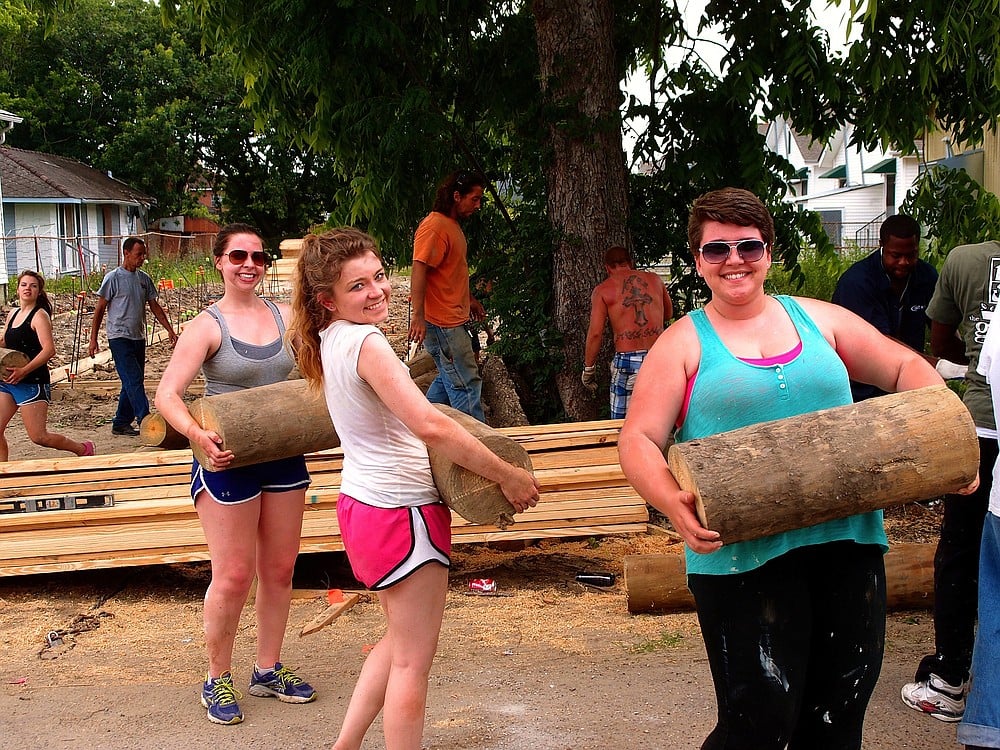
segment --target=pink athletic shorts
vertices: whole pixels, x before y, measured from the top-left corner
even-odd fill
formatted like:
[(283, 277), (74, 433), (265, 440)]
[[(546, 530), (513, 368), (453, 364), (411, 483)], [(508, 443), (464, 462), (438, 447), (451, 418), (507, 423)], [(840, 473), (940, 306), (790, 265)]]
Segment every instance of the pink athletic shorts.
[(435, 562), (450, 567), (451, 533), (451, 517), (449, 508), (440, 502), (417, 506), (388, 509), (369, 505), (341, 493), (337, 503), (337, 516), (341, 536), (355, 577), (371, 590), (376, 591), (387, 588), (401, 581), (424, 565)]

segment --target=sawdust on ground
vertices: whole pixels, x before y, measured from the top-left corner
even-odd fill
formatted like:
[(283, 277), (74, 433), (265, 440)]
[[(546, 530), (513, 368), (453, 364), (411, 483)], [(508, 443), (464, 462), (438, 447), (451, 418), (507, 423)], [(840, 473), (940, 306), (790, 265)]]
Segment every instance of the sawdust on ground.
[[(456, 547), (442, 641), (431, 680), (425, 747), (559, 750), (697, 747), (713, 723), (714, 699), (695, 614), (629, 615), (621, 575), (626, 554), (682, 553), (664, 518), (653, 516), (662, 533)], [(342, 554), (302, 556), (294, 586), (304, 591), (294, 600), (286, 639), (285, 662), (304, 672), (320, 691), (320, 700), (309, 706), (285, 706), (272, 701), (243, 701), (248, 720), (238, 728), (209, 726), (195, 696), (205, 663), (201, 627), (202, 597), (210, 575), (207, 563), (46, 575), (0, 580), (0, 734), (11, 747), (39, 748), (84, 743), (89, 748), (172, 748), (192, 741), (244, 748), (317, 748), (331, 744), (368, 646), (382, 636), (383, 620), (373, 599), (366, 594), (359, 605), (319, 633), (299, 639), (298, 631), (326, 608), (323, 590), (357, 588)], [(898, 690), (932, 641), (929, 611), (891, 614), (885, 664), (866, 730), (866, 748), (942, 747), (954, 742), (954, 728), (914, 714), (899, 703)], [(101, 454), (138, 450), (138, 438), (112, 436), (109, 428), (117, 397), (64, 387), (50, 409), (49, 427), (78, 439), (95, 439)], [(887, 512), (887, 528), (893, 541), (935, 542), (940, 521), (940, 503), (920, 503)], [(251, 607), (246, 608), (237, 638), (238, 681), (247, 679), (255, 628)], [(12, 459), (54, 457), (57, 453), (29, 443), (16, 416), (8, 429)], [(89, 332), (89, 317), (81, 327), (64, 312), (54, 319), (61, 360), (73, 349), (74, 328)], [(390, 334), (402, 355), (406, 309), (405, 293), (396, 292)], [(148, 351), (147, 378), (154, 383), (169, 359), (169, 347), (155, 344)], [(574, 580), (579, 572), (613, 573), (617, 582), (607, 590), (583, 585)], [(473, 596), (468, 583), (474, 578), (492, 578), (499, 586), (495, 596)], [(112, 365), (79, 378), (117, 380)], [(63, 637), (63, 644), (48, 648), (45, 635), (54, 630)], [(383, 748), (376, 726), (364, 748)]]

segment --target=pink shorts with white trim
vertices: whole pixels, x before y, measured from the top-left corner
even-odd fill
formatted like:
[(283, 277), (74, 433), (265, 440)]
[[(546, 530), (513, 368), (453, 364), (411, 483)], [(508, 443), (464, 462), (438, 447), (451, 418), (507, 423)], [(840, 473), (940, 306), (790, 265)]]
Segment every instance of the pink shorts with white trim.
[(449, 508), (441, 502), (417, 506), (396, 508), (383, 508), (369, 505), (341, 493), (337, 503), (337, 515), (341, 536), (355, 577), (371, 590), (378, 591), (398, 583), (424, 565), (435, 562), (450, 567), (451, 535), (451, 517)]

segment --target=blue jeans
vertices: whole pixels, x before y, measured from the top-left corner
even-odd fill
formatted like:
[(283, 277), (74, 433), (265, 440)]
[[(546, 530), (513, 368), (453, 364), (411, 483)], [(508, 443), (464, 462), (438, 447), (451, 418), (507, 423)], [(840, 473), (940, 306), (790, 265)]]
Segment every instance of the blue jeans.
[(431, 384), (427, 392), (427, 399), (433, 403), (447, 404), (456, 409), (470, 415), (480, 421), (486, 422), (481, 401), (482, 382), (470, 335), (464, 326), (443, 328), (427, 323), (424, 346), (435, 362), (438, 370), (438, 376)]
[(150, 412), (148, 398), (144, 389), (145, 351), (145, 341), (122, 338), (109, 339), (109, 346), (122, 385), (116, 414), (112, 423), (113, 428), (122, 429), (130, 426), (135, 419), (139, 424)]
[(1000, 517), (989, 512), (984, 523), (979, 570), (979, 600), (978, 609), (979, 621), (972, 662), (972, 685), (964, 715), (957, 734), (959, 742), (970, 746), (1000, 747), (1000, 671), (997, 666), (1000, 662)]

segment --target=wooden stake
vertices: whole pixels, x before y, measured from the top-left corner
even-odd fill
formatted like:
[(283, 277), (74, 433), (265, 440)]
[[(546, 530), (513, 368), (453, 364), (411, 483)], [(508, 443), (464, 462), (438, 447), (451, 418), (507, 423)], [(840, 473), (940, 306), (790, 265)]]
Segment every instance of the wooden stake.
[(355, 606), (360, 601), (360, 595), (356, 593), (346, 595), (342, 601), (329, 605), (327, 609), (304, 626), (298, 635), (301, 637), (314, 633), (333, 622), (343, 614)]
[(698, 517), (706, 528), (720, 532), (723, 543), (754, 539), (860, 513), (940, 496), (967, 486), (977, 476), (979, 455), (975, 426), (966, 407), (953, 391), (942, 385), (888, 395), (853, 404), (759, 424), (671, 446), (668, 452), (669, 467), (682, 488), (695, 494)]

